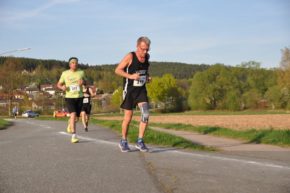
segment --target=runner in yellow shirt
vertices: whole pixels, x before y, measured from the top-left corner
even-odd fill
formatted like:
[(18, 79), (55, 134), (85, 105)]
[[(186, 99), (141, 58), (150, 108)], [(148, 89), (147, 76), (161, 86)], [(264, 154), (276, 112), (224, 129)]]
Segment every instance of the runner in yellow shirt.
[(72, 135), (71, 141), (72, 143), (76, 143), (79, 141), (76, 135), (76, 117), (80, 117), (80, 113), (82, 108), (82, 104), (83, 96), (82, 86), (86, 78), (85, 77), (84, 71), (78, 69), (78, 58), (72, 56), (69, 60), (69, 65), (70, 69), (63, 72), (57, 84), (58, 88), (65, 92), (65, 99), (66, 105), (70, 114), (70, 118), (68, 126), (68, 128), (70, 128)]

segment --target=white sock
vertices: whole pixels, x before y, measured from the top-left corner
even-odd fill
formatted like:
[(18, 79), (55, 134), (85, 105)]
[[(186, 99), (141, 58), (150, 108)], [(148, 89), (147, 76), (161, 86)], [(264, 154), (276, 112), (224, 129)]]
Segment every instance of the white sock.
[(72, 138), (76, 138), (76, 134), (72, 134)]

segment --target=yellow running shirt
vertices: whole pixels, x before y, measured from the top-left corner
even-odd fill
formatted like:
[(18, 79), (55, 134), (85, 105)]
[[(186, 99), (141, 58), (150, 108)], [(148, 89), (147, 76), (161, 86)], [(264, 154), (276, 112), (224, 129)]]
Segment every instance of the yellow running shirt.
[(80, 70), (73, 71), (71, 70), (67, 70), (63, 72), (59, 80), (59, 82), (63, 84), (64, 83), (66, 87), (66, 93), (65, 97), (68, 98), (79, 98), (83, 97), (82, 87), (79, 84), (79, 80), (85, 80), (85, 76), (84, 71)]

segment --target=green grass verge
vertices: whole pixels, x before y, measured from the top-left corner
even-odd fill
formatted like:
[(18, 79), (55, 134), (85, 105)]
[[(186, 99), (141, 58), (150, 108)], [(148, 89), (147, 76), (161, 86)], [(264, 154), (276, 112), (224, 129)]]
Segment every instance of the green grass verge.
[(0, 119), (0, 130), (6, 129), (8, 125), (9, 127), (10, 123), (7, 121), (3, 119)]
[[(176, 136), (165, 133), (152, 130), (149, 127), (146, 131), (146, 136), (145, 134), (144, 140), (149, 144), (159, 145), (169, 147), (173, 147), (186, 149), (197, 150), (214, 151), (215, 149), (210, 147), (206, 147), (201, 145), (192, 143), (192, 142), (181, 137)], [(104, 120), (92, 119), (91, 122), (92, 123), (99, 125), (104, 126), (113, 130), (119, 133), (121, 133), (121, 121)], [(128, 134), (128, 141), (134, 144), (138, 136), (138, 123), (134, 121), (133, 121), (130, 127)]]
[(261, 143), (266, 144), (270, 144), (282, 146), (290, 146), (290, 130), (275, 130), (271, 129), (263, 130), (249, 129), (251, 130), (240, 131), (224, 128), (219, 127), (201, 126), (194, 126), (186, 124), (174, 124), (154, 123), (150, 123), (151, 126), (154, 126), (169, 129), (188, 131), (196, 132), (204, 134), (210, 134), (210, 135), (226, 137), (245, 140), (250, 143), (255, 143), (259, 144)]

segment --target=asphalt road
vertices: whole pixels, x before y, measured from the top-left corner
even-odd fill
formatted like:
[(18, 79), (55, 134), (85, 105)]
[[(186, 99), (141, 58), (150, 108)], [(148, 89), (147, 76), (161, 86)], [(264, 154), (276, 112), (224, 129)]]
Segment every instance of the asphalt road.
[(173, 192), (182, 193), (290, 193), (290, 157), (289, 152), (280, 152), (279, 156), (276, 152), (250, 152), (246, 152), (237, 154), (213, 153), (194, 151), (185, 151), (168, 148), (150, 147), (150, 153), (144, 153), (134, 150), (128, 153), (120, 153), (118, 146), (119, 136), (115, 133), (108, 129), (96, 126), (90, 126), (88, 134), (79, 127), (80, 144), (70, 144), (70, 135), (65, 133), (65, 122), (57, 121), (43, 121), (31, 119), (20, 119), (14, 121), (14, 125), (5, 130), (0, 130), (0, 193), (7, 193), (116, 193), (169, 193)]

